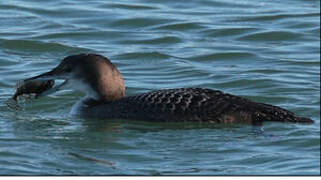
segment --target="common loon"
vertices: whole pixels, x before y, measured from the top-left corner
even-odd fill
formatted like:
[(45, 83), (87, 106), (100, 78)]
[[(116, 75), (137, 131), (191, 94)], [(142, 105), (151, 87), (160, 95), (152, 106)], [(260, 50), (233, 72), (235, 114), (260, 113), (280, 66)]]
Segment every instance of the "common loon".
[(225, 123), (240, 123), (261, 124), (265, 121), (295, 122), (300, 123), (313, 123), (312, 119), (298, 116), (289, 111), (279, 107), (267, 104), (251, 101), (245, 98), (233, 95), (216, 90), (199, 88), (182, 88), (158, 90), (131, 96), (125, 96), (125, 86), (122, 76), (115, 66), (105, 56), (94, 54), (81, 54), (65, 57), (59, 65), (50, 71), (34, 77), (24, 80), (24, 82), (45, 81), (51, 81), (57, 79), (65, 80), (62, 84), (45, 91), (40, 95), (47, 95), (61, 89), (69, 88), (83, 92), (87, 95), (73, 106), (73, 113), (84, 117), (101, 118), (106, 119), (113, 118), (151, 121), (158, 122), (185, 122), (189, 121), (202, 122)]

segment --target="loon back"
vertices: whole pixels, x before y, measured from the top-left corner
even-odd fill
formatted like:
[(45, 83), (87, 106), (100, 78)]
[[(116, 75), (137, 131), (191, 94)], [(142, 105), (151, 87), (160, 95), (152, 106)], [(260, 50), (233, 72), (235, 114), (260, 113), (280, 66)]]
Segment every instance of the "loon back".
[(127, 97), (116, 101), (102, 104), (90, 104), (89, 101), (85, 102), (83, 107), (80, 111), (82, 116), (100, 118), (119, 118), (139, 120), (163, 122), (184, 122), (188, 121), (226, 123), (250, 123), (255, 125), (260, 124), (265, 121), (296, 122), (297, 123), (313, 123), (312, 119), (297, 116), (293, 113), (280, 107), (251, 101), (244, 98), (224, 93), (220, 91), (210, 89), (194, 88), (180, 88), (176, 89), (171, 89), (159, 90)]

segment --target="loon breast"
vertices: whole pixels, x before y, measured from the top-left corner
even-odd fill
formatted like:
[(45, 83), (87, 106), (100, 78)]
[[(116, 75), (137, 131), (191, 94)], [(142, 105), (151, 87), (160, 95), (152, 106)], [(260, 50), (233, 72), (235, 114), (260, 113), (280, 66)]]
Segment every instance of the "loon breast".
[(88, 117), (105, 118), (118, 118), (139, 120), (163, 122), (184, 122), (188, 121), (205, 122), (230, 123), (246, 123), (259, 124), (264, 121), (300, 122), (310, 122), (310, 119), (298, 117), (293, 113), (284, 109), (271, 105), (253, 102), (241, 97), (236, 96), (219, 91), (210, 89), (194, 88), (179, 88), (177, 89), (171, 89), (159, 90), (132, 96), (125, 97), (116, 101), (100, 104), (84, 105), (80, 112), (82, 116)]

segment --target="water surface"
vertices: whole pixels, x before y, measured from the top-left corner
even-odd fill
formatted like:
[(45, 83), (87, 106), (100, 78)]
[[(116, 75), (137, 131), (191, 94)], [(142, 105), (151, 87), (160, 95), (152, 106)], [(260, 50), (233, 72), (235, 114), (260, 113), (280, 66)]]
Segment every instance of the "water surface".
[[(69, 2), (58, 0), (52, 2), (12, 0), (0, 2), (0, 175), (7, 175), (316, 175), (320, 173), (320, 5), (318, 0), (284, 0), (280, 1), (260, 0), (218, 0), (186, 1), (154, 0), (150, 1), (136, 0), (126, 0), (111, 2), (97, 0), (88, 2), (82, 1)], [(199, 87), (217, 89), (257, 101), (276, 105), (312, 119), (316, 122), (311, 125), (280, 123), (264, 123), (265, 135), (253, 134), (250, 126), (238, 125), (225, 127), (219, 126), (209, 127), (203, 124), (156, 124), (116, 120), (110, 121), (75, 118), (67, 116), (70, 108), (83, 94), (72, 91), (62, 91), (48, 97), (26, 103), (23, 110), (16, 112), (8, 110), (4, 102), (14, 94), (14, 87), (17, 81), (46, 71), (59, 63), (64, 57), (78, 53), (98, 53), (106, 56), (114, 62), (124, 76), (128, 95), (164, 88), (189, 87)]]

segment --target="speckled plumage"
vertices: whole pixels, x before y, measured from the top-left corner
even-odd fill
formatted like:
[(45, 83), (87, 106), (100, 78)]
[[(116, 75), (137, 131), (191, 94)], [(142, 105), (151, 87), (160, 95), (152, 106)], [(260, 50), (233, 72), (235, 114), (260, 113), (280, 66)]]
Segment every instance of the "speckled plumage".
[(194, 88), (179, 88), (177, 89), (169, 89), (154, 91), (132, 96), (125, 97), (117, 101), (101, 104), (94, 106), (84, 107), (81, 111), (84, 116), (103, 118), (120, 118), (162, 122), (189, 122), (193, 121), (198, 122), (227, 123), (243, 123), (260, 124), (264, 121), (298, 122), (304, 122), (308, 123), (312, 120), (305, 118), (297, 117), (291, 112), (275, 106), (250, 101), (244, 98), (224, 93), (220, 91), (210, 89)]

